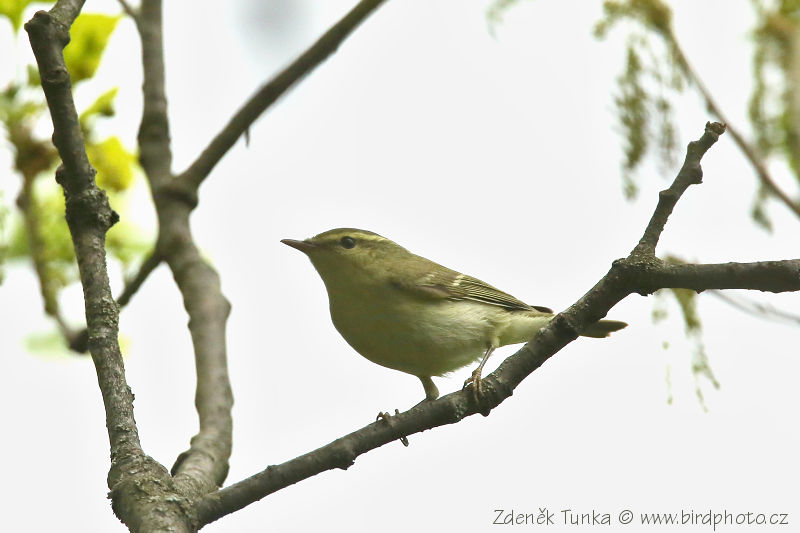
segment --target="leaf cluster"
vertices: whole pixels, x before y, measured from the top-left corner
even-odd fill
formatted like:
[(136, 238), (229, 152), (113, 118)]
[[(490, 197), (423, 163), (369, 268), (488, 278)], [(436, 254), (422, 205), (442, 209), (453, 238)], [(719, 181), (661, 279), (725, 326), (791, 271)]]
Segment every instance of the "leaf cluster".
[[(800, 93), (797, 89), (800, 77), (800, 0), (769, 1), (765, 0), (753, 0), (757, 21), (752, 37), (754, 47), (753, 64), (754, 87), (749, 101), (748, 114), (754, 130), (756, 144), (763, 157), (776, 154), (785, 157), (796, 179), (800, 182)], [(755, 198), (752, 211), (753, 220), (766, 229), (771, 229), (771, 222), (765, 210), (766, 201), (769, 196), (768, 191), (762, 186)]]
[[(672, 13), (668, 6), (659, 0), (604, 1), (604, 16), (596, 25), (594, 31), (596, 37), (600, 39), (606, 38), (613, 27), (623, 25), (627, 32), (625, 48), (626, 52), (623, 71), (617, 78), (617, 93), (614, 97), (614, 104), (624, 142), (624, 158), (621, 165), (624, 195), (629, 199), (634, 199), (637, 195), (636, 171), (651, 151), (656, 151), (660, 165), (664, 171), (674, 166), (678, 141), (673, 114), (673, 98), (686, 87), (686, 73), (674, 46), (671, 27)], [(653, 34), (661, 39), (653, 39)]]

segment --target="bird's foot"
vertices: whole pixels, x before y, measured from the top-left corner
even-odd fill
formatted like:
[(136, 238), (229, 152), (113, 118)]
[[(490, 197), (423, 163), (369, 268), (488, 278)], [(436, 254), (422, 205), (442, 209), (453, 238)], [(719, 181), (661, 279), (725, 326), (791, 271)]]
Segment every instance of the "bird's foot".
[(481, 368), (479, 367), (474, 370), (470, 378), (465, 381), (462, 390), (472, 386), (473, 392), (474, 397), (476, 401), (479, 401), (483, 393), (483, 390), (481, 376)]
[(391, 420), (392, 416), (396, 416), (399, 415), (399, 410), (395, 408), (395, 415), (391, 415), (390, 413), (386, 412), (379, 412), (377, 416), (376, 417), (376, 421), (381, 420), (385, 421), (386, 422), (391, 425), (392, 421)]
[[(399, 410), (395, 408), (395, 415), (392, 415), (387, 412), (379, 412), (376, 418), (376, 421), (381, 420), (390, 425), (390, 427), (393, 423), (393, 417), (399, 415)], [(400, 441), (405, 447), (409, 446), (409, 442), (407, 436), (401, 436)]]

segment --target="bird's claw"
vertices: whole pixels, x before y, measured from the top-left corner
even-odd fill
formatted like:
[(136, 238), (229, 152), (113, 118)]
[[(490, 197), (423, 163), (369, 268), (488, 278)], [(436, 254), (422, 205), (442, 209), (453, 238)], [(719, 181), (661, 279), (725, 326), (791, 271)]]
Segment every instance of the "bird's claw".
[(391, 417), (399, 415), (399, 409), (395, 409), (395, 414), (393, 415), (387, 412), (379, 412), (377, 416), (376, 417), (376, 421), (379, 420), (383, 420), (390, 424), (391, 424)]
[(473, 394), (476, 401), (480, 400), (483, 393), (483, 390), (481, 376), (481, 369), (477, 368), (467, 380), (465, 380), (462, 390), (467, 388), (472, 384)]
[[(381, 420), (385, 422), (391, 426), (393, 422), (392, 417), (399, 415), (399, 409), (395, 409), (395, 415), (392, 415), (387, 412), (379, 412), (376, 418), (376, 421)], [(405, 447), (409, 446), (409, 442), (407, 436), (402, 436), (399, 440)]]

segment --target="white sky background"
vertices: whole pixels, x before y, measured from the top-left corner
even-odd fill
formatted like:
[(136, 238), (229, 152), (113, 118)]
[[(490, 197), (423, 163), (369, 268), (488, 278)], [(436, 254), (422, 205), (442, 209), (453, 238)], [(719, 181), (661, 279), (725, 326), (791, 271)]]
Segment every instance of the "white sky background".
[[(240, 141), (204, 184), (192, 224), (199, 244), (221, 273), (224, 292), (234, 305), (227, 333), (234, 398), (234, 446), (229, 483), (313, 449), (373, 421), (377, 412), (408, 408), (424, 394), (416, 378), (376, 366), (355, 354), (331, 326), (323, 284), (305, 257), (278, 242), (281, 237), (304, 238), (333, 227), (352, 226), (377, 231), (417, 253), (487, 281), (533, 304), (564, 308), (579, 297), (637, 243), (665, 181), (649, 168), (637, 204), (623, 201), (618, 167), (622, 152), (610, 101), (623, 56), (621, 31), (599, 44), (589, 34), (600, 13), (600, 2), (523, 2), (508, 13), (494, 40), (486, 30), (485, 1), (389, 1), (343, 44), (341, 50), (288, 94), (252, 128), (249, 149)], [(321, 528), (353, 531), (490, 530), (495, 508), (538, 514), (539, 510), (611, 513), (689, 511), (789, 513), (792, 525), (800, 522), (797, 327), (763, 321), (734, 310), (709, 295), (699, 298), (706, 347), (721, 390), (701, 381), (709, 412), (697, 402), (682, 322), (673, 304), (669, 321), (654, 327), (650, 318), (653, 300), (631, 295), (608, 314), (632, 325), (606, 341), (580, 339), (549, 360), (491, 414), (410, 437), (410, 448), (394, 443), (360, 457), (348, 471), (328, 472), (295, 485), (205, 528), (209, 532), (309, 531)], [(2, 441), (7, 495), (2, 530), (123, 531), (107, 500), (108, 443), (96, 377), (89, 358), (31, 356), (22, 345), (27, 334), (49, 330), (31, 269), (9, 268), (1, 286), (0, 394), (7, 431)], [(353, 5), (354, 1), (240, 1), (220, 14), (217, 1), (166, 2), (167, 78), (176, 170), (182, 170), (255, 88), (310, 43)], [(169, 468), (197, 429), (192, 354), (183, 306), (168, 270), (162, 265), (123, 312), (120, 325), (127, 342), (126, 366), (144, 450)], [(705, 262), (796, 258), (796, 220), (774, 205), (774, 235), (755, 229), (747, 217), (756, 179), (727, 134), (704, 157), (705, 183), (688, 190), (668, 224), (658, 250)], [(675, 2), (677, 32), (688, 54), (732, 120), (742, 128), (751, 77), (748, 2)], [(121, 85), (118, 119), (107, 127), (133, 143), (140, 114), (140, 54), (131, 21), (124, 20), (113, 38), (96, 87), (82, 87), (77, 101), (87, 103), (111, 84)], [(682, 99), (678, 123), (682, 144), (699, 137), (709, 116), (691, 93)], [(470, 368), (436, 381), (443, 394), (459, 389)], [(797, 295), (748, 295), (796, 311)], [(67, 309), (76, 320), (83, 315), (79, 290), (67, 294)], [(115, 2), (88, 1), (85, 11), (116, 10)], [(492, 356), (491, 370), (515, 349), (508, 347)], [(545, 531), (589, 531), (593, 527), (548, 526)], [(674, 531), (708, 531), (709, 526), (685, 526)], [(17, 192), (4, 184), (7, 205)], [(153, 220), (144, 201), (141, 217)]]

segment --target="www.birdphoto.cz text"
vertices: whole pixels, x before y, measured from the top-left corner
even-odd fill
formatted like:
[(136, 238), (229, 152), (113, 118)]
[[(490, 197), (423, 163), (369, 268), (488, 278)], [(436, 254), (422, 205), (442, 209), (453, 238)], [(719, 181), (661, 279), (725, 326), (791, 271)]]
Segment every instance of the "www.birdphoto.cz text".
[[(638, 524), (648, 526), (681, 525), (707, 525), (715, 532), (718, 527), (731, 526), (747, 526), (760, 525), (783, 526), (789, 525), (789, 513), (735, 512), (724, 510), (716, 512), (710, 510), (701, 512), (693, 510), (682, 510), (674, 513), (654, 512), (642, 512), (638, 513)], [(539, 508), (538, 513), (527, 513), (504, 509), (494, 509), (493, 525), (534, 525), (538, 526), (557, 525), (610, 525), (614, 523), (628, 525), (636, 522), (637, 512), (627, 509), (612, 513), (593, 510), (586, 512), (569, 509), (550, 511), (546, 508)]]

